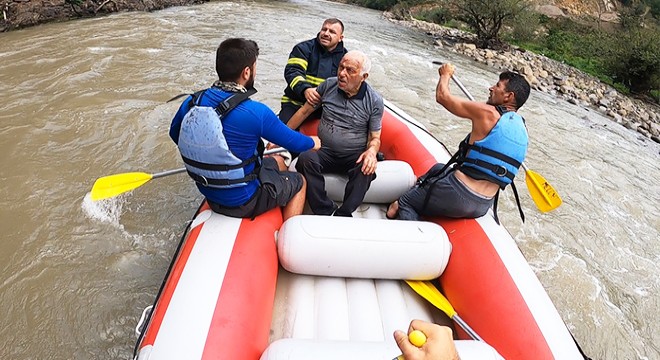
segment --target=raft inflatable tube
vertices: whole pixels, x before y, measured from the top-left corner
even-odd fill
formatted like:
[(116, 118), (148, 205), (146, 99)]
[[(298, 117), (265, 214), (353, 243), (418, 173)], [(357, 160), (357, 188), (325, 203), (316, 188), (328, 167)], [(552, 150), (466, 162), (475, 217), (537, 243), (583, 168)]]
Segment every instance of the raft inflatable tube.
[[(372, 181), (363, 201), (365, 203), (375, 203), (388, 204), (396, 200), (408, 190), (416, 183), (417, 178), (411, 166), (407, 162), (398, 160), (384, 160), (378, 162), (376, 170), (376, 178)], [(345, 188), (349, 178), (343, 174), (335, 174), (329, 173), (323, 175), (325, 180), (325, 189), (328, 196), (331, 200), (338, 202), (343, 201)], [(297, 158), (292, 161), (289, 167), (289, 171), (296, 171)]]
[(374, 219), (302, 215), (290, 218), (282, 226), (277, 237), (277, 247), (280, 264), (287, 270), (293, 273), (308, 275), (357, 278), (388, 279), (431, 280), (440, 276), (448, 263), (451, 250), (451, 245), (443, 228), (435, 223), (415, 221), (394, 221), (383, 219)]
[[(345, 341), (327, 341), (296, 339), (280, 339), (270, 344), (259, 360), (310, 360), (310, 354), (315, 354), (313, 360), (357, 359), (364, 360), (377, 360), (390, 359), (397, 356), (400, 351), (393, 341), (387, 342)], [(484, 342), (469, 340), (454, 341), (460, 359), (500, 360), (504, 359), (490, 346)]]

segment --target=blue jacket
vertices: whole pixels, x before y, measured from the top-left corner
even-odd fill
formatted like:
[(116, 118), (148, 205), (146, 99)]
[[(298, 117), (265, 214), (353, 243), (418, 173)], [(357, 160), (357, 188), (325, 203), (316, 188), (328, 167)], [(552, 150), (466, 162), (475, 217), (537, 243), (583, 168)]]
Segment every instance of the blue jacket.
[[(262, 103), (248, 99), (240, 104), (225, 116), (222, 121), (224, 135), (228, 145), (233, 154), (241, 160), (245, 160), (253, 156), (262, 137), (269, 141), (295, 152), (302, 152), (313, 148), (314, 144), (311, 138), (289, 129), (286, 125), (282, 123), (272, 110)], [(245, 204), (253, 195), (259, 186), (259, 181), (255, 179), (243, 186), (225, 189), (207, 187), (197, 184), (199, 191), (210, 200), (224, 206), (233, 207)], [(198, 104), (202, 106), (216, 107), (232, 94), (213, 87), (205, 91)], [(179, 136), (182, 120), (190, 108), (191, 95), (184, 100), (173, 119), (169, 133), (174, 142), (178, 143)], [(245, 172), (249, 173), (254, 169), (255, 163), (250, 163), (245, 168)]]

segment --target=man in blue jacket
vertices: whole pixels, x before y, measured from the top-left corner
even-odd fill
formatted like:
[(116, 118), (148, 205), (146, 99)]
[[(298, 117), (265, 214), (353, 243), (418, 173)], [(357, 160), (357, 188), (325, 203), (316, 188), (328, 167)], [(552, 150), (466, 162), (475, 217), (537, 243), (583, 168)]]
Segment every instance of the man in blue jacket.
[[(343, 56), (347, 52), (343, 44), (343, 37), (344, 25), (339, 19), (329, 18), (324, 21), (320, 31), (315, 38), (297, 44), (291, 51), (284, 73), (287, 86), (281, 101), (281, 109), (278, 116), (286, 124), (292, 116), (306, 101), (315, 107), (320, 101), (320, 97), (316, 91), (316, 87), (327, 78), (337, 76), (337, 69)], [(320, 117), (320, 108), (318, 111), (309, 116), (315, 118)]]
[(216, 69), (219, 79), (209, 88), (186, 98), (171, 123), (170, 136), (177, 145), (189, 174), (196, 182), (199, 190), (206, 198), (213, 211), (233, 217), (254, 217), (277, 206), (283, 206), (283, 220), (302, 213), (305, 200), (306, 182), (300, 174), (288, 172), (271, 157), (263, 158), (263, 148), (262, 137), (293, 151), (302, 151), (321, 148), (318, 137), (308, 137), (290, 129), (280, 121), (273, 111), (264, 104), (248, 99), (249, 95), (256, 92), (253, 88), (256, 70), (256, 62), (259, 50), (255, 41), (231, 37), (220, 44), (216, 54)]

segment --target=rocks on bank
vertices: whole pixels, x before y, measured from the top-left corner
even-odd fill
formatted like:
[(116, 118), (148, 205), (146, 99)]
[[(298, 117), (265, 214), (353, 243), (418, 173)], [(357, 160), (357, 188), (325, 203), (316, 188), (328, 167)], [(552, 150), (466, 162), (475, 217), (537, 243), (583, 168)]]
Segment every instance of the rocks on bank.
[(537, 54), (513, 47), (506, 51), (501, 50), (479, 49), (474, 45), (474, 35), (463, 31), (413, 19), (402, 20), (387, 12), (383, 15), (391, 21), (406, 26), (420, 29), (433, 37), (435, 46), (467, 56), (496, 69), (516, 71), (524, 75), (534, 89), (557, 96), (572, 104), (601, 112), (620, 124), (660, 143), (660, 106), (644, 102), (621, 94), (612, 87), (596, 78), (564, 64)]

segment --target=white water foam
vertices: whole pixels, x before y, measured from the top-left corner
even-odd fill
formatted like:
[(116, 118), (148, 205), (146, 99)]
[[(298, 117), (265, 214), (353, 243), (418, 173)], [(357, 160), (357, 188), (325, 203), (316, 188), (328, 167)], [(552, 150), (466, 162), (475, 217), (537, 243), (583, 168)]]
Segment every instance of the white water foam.
[(119, 221), (121, 215), (124, 202), (123, 197), (119, 196), (107, 199), (95, 201), (91, 200), (91, 193), (88, 192), (85, 196), (81, 205), (83, 211), (87, 217), (102, 222), (111, 224), (123, 230), (123, 228)]

